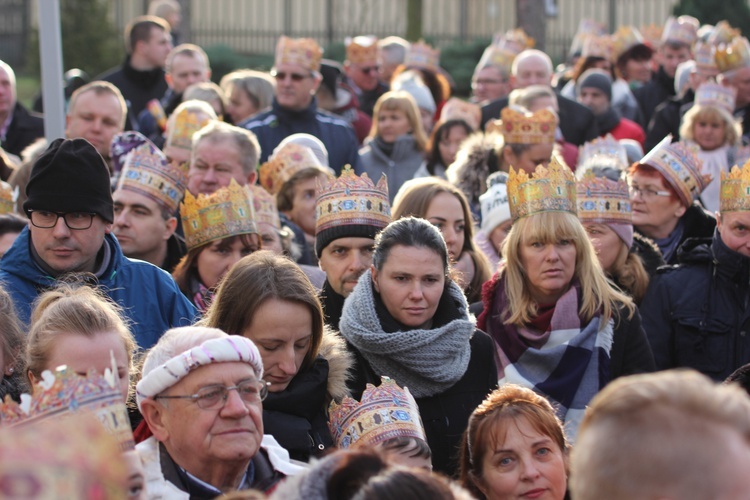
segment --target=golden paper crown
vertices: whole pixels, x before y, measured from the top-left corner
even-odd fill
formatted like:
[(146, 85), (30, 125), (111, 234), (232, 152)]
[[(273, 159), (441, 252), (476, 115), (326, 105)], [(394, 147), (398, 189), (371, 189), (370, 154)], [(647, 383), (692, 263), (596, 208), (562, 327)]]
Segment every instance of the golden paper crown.
[(341, 226), (358, 225), (372, 226), (384, 228), (391, 222), (391, 216), (387, 180), (383, 174), (376, 185), (365, 172), (359, 178), (348, 164), (342, 171), (340, 177), (331, 181), (325, 186), (318, 185), (318, 194), (316, 202), (316, 236), (324, 231)]
[(6, 182), (0, 180), (0, 214), (14, 213), (16, 209), (16, 203), (19, 191), (18, 185), (14, 188)]
[(717, 46), (715, 55), (716, 63), (719, 72), (724, 73), (750, 66), (750, 45), (746, 37), (736, 37), (730, 43)]
[(633, 26), (620, 26), (612, 36), (614, 56), (615, 60), (617, 59), (630, 49), (637, 45), (644, 43), (644, 39), (638, 29)]
[(692, 47), (697, 38), (697, 32), (700, 27), (700, 22), (694, 17), (686, 15), (682, 15), (677, 18), (670, 16), (666, 21), (662, 37), (662, 42), (682, 43)]
[(587, 169), (584, 174), (577, 182), (577, 212), (579, 219), (583, 222), (590, 222), (606, 224), (617, 223), (632, 224), (632, 215), (629, 189), (626, 181), (622, 178), (616, 181), (603, 177), (596, 176), (593, 170)]
[(740, 30), (732, 27), (726, 20), (722, 20), (715, 25), (708, 38), (708, 42), (714, 45), (723, 44), (728, 44), (736, 38), (741, 36)]
[(473, 130), (478, 130), (481, 122), (481, 109), (478, 105), (461, 100), (457, 98), (450, 98), (445, 104), (441, 111), (440, 120), (444, 122), (450, 120), (462, 120), (468, 124)]
[(613, 62), (614, 52), (614, 46), (612, 38), (608, 35), (597, 36), (595, 35), (590, 35), (584, 39), (581, 57), (599, 57)]
[(308, 168), (320, 169), (321, 173), (326, 173), (319, 161), (311, 149), (296, 143), (288, 143), (275, 153), (273, 157), (259, 168), (259, 181), (262, 186), (272, 194), (278, 193), (284, 184), (297, 173)]
[(516, 29), (509, 30), (501, 37), (497, 41), (493, 41), (493, 44), (499, 48), (518, 54), (524, 50), (532, 48), (535, 46), (535, 39), (527, 35), (525, 31), (521, 28), (514, 28)]
[(652, 48), (656, 48), (660, 45), (664, 31), (664, 27), (665, 26), (653, 23), (651, 24), (641, 26), (640, 31), (644, 39)]
[(485, 49), (481, 58), (476, 67), (476, 72), (486, 67), (491, 66), (504, 69), (506, 73), (510, 74), (512, 64), (517, 54), (516, 52), (511, 52), (493, 45), (490, 45)]
[(501, 115), (501, 124), (494, 123), (495, 131), (499, 125), (506, 144), (553, 144), (555, 141), (555, 134), (558, 121), (557, 115), (550, 109), (541, 109), (534, 113), (528, 113), (520, 112), (510, 107), (502, 108)]
[(584, 18), (580, 20), (578, 29), (573, 38), (569, 52), (570, 55), (574, 55), (582, 52), (584, 43), (587, 38), (592, 35), (600, 36), (606, 34), (605, 26), (595, 20), (588, 18)]
[(750, 160), (741, 166), (735, 165), (728, 174), (722, 170), (721, 174), (720, 209), (720, 213), (743, 211), (750, 211)]
[(676, 191), (684, 206), (690, 206), (695, 199), (699, 196), (711, 180), (711, 175), (702, 175), (702, 161), (697, 157), (696, 152), (692, 147), (683, 141), (672, 143), (672, 135), (669, 134), (647, 154), (641, 159), (640, 164), (648, 165), (658, 170)]
[(578, 168), (583, 167), (591, 163), (594, 158), (601, 157), (611, 158), (620, 169), (626, 169), (629, 164), (625, 147), (609, 133), (603, 138), (597, 138), (591, 141), (587, 142), (579, 148), (579, 153), (577, 163)]
[(440, 55), (440, 49), (434, 49), (422, 40), (412, 44), (407, 54), (404, 62), (405, 66), (410, 67), (424, 68), (434, 71), (439, 71)]
[(576, 184), (573, 172), (553, 155), (548, 168), (538, 165), (531, 177), (523, 170), (516, 171), (511, 165), (507, 186), (511, 215), (514, 222), (523, 217), (544, 212), (565, 212), (577, 215), (576, 198)]
[(277, 43), (275, 57), (275, 66), (279, 66), (285, 64), (291, 64), (300, 66), (310, 71), (319, 71), (323, 51), (315, 40), (310, 38), (298, 38), (294, 39), (282, 35)]
[(200, 130), (211, 121), (211, 117), (199, 110), (192, 110), (187, 108), (180, 111), (175, 117), (167, 137), (165, 145), (190, 151), (192, 148), (192, 142), (193, 134)]
[(695, 96), (694, 101), (696, 106), (715, 107), (723, 109), (730, 115), (734, 114), (735, 104), (737, 91), (735, 87), (725, 86), (710, 80), (701, 84), (695, 92)]
[(277, 229), (281, 229), (280, 217), (277, 209), (276, 198), (259, 185), (254, 184), (245, 186), (250, 190), (252, 197), (254, 206), (256, 222), (259, 224), (264, 223), (270, 224)]
[(376, 387), (368, 383), (360, 402), (346, 396), (340, 405), (332, 401), (329, 411), (329, 426), (334, 442), (338, 448), (344, 449), (373, 446), (394, 438), (404, 437), (420, 439), (426, 442), (426, 437), (416, 402), (407, 388), (401, 388), (392, 380), (387, 377), (381, 377), (381, 385)]
[(697, 41), (694, 50), (694, 59), (696, 64), (696, 68), (704, 74), (715, 76), (718, 72), (715, 55), (716, 53), (716, 48), (713, 44)]
[(242, 234), (258, 234), (255, 218), (253, 202), (250, 191), (244, 188), (232, 179), (228, 187), (224, 187), (209, 195), (201, 193), (196, 199), (188, 190), (183, 203), (179, 206), (185, 238), (186, 246), (190, 250), (214, 241)]
[(348, 38), (345, 40), (346, 50), (346, 59), (350, 62), (359, 66), (369, 66), (376, 65), (378, 61), (378, 52), (377, 37), (371, 36), (358, 36), (353, 38)]

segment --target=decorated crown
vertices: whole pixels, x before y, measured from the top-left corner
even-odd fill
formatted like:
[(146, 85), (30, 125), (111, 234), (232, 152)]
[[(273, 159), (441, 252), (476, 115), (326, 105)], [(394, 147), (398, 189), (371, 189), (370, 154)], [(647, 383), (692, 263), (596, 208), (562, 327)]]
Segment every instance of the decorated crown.
[(331, 403), (329, 411), (329, 428), (336, 446), (343, 449), (377, 445), (393, 438), (405, 437), (426, 440), (417, 404), (407, 388), (401, 388), (392, 380), (387, 377), (381, 377), (381, 385), (376, 387), (368, 383), (360, 402), (346, 396), (341, 404)]
[(727, 212), (750, 211), (750, 160), (741, 166), (735, 165), (728, 174), (722, 170), (721, 174), (720, 209), (721, 213)]
[(493, 45), (490, 46), (486, 47), (480, 60), (476, 67), (477, 71), (489, 66), (504, 68), (509, 75), (513, 61), (518, 53)]
[(318, 159), (310, 148), (296, 143), (288, 143), (275, 153), (272, 159), (261, 166), (259, 170), (259, 180), (261, 185), (272, 194), (278, 193), (281, 189), (283, 185), (297, 173), (308, 168), (313, 168), (321, 170), (321, 173), (325, 172)]
[(735, 107), (735, 101), (737, 92), (736, 88), (719, 84), (709, 80), (700, 85), (695, 92), (695, 105), (699, 106), (714, 107), (723, 109), (731, 115), (734, 111)]
[(154, 119), (159, 127), (160, 131), (165, 131), (167, 124), (167, 117), (165, 112), (158, 99), (152, 99), (146, 104), (146, 108)]
[(339, 178), (332, 180), (324, 187), (318, 186), (318, 196), (316, 202), (316, 234), (335, 227), (347, 225), (364, 225), (384, 228), (391, 222), (390, 205), (388, 192), (387, 177), (383, 175), (376, 185), (364, 172), (360, 178), (354, 172), (348, 164), (343, 170)]
[(525, 31), (521, 28), (514, 28), (516, 29), (509, 30), (503, 35), (492, 43), (499, 48), (518, 54), (524, 50), (532, 48), (535, 46), (535, 39), (527, 35)]
[(290, 38), (282, 35), (277, 43), (275, 57), (275, 66), (279, 66), (283, 64), (292, 64), (300, 66), (310, 71), (319, 71), (323, 51), (315, 40), (310, 38)]
[(113, 142), (117, 142), (119, 137), (124, 137), (128, 142), (135, 133), (140, 136), (142, 142), (127, 153), (122, 161), (122, 172), (118, 181), (117, 188), (135, 192), (151, 199), (170, 213), (174, 213), (177, 209), (186, 189), (188, 179), (184, 171), (169, 164), (164, 154), (152, 143), (137, 132), (130, 132), (116, 136)]
[(670, 16), (666, 21), (662, 37), (662, 42), (673, 42), (682, 43), (692, 47), (697, 38), (697, 32), (700, 26), (700, 22), (694, 17), (686, 15), (682, 15), (677, 18)]
[(589, 18), (584, 18), (580, 20), (578, 29), (573, 38), (569, 52), (570, 55), (574, 55), (582, 52), (584, 43), (591, 35), (600, 36), (606, 33), (604, 26), (597, 21)]
[(252, 196), (255, 213), (255, 219), (258, 224), (265, 223), (269, 224), (277, 229), (281, 228), (280, 216), (277, 209), (276, 198), (262, 187), (256, 184), (246, 186), (250, 191)]
[(717, 46), (715, 56), (716, 62), (719, 72), (724, 73), (750, 66), (750, 45), (746, 37), (736, 37), (731, 42)]
[(190, 250), (214, 241), (233, 236), (244, 234), (258, 234), (255, 218), (253, 203), (250, 191), (244, 188), (232, 179), (228, 187), (224, 187), (209, 195), (201, 193), (195, 198), (188, 190), (183, 201), (180, 206), (180, 210), (187, 248)]
[(468, 124), (473, 130), (478, 130), (481, 122), (481, 110), (479, 106), (475, 104), (467, 102), (457, 98), (450, 98), (443, 107), (440, 116), (440, 120), (444, 122), (450, 120), (462, 120)]
[(620, 26), (612, 36), (614, 58), (617, 59), (630, 49), (637, 45), (644, 43), (644, 39), (638, 29), (633, 26)]
[(567, 212), (576, 215), (576, 184), (574, 176), (570, 168), (562, 164), (553, 156), (548, 168), (538, 165), (531, 177), (523, 170), (516, 171), (511, 165), (508, 183), (508, 194), (512, 218), (514, 222), (521, 218), (531, 215), (544, 212)]
[(741, 35), (740, 30), (732, 27), (725, 19), (717, 23), (712, 30), (708, 38), (708, 42), (715, 45), (722, 44), (728, 44), (733, 40)]
[(6, 182), (0, 180), (0, 214), (12, 213), (15, 212), (19, 190), (18, 185), (14, 188)]
[(438, 71), (440, 60), (440, 49), (434, 49), (422, 40), (412, 44), (407, 54), (404, 62), (405, 66), (410, 67), (424, 68), (429, 70)]
[(611, 61), (613, 60), (614, 52), (614, 44), (611, 36), (607, 35), (598, 36), (594, 35), (589, 35), (584, 39), (581, 55), (583, 57), (599, 57)]
[(378, 58), (378, 39), (373, 36), (359, 36), (352, 38), (345, 39), (346, 51), (346, 59), (350, 62), (360, 66), (372, 65), (377, 64)]
[(607, 224), (620, 223), (632, 224), (632, 216), (629, 190), (625, 179), (621, 178), (616, 181), (600, 176), (596, 176), (592, 169), (585, 169), (583, 176), (577, 181), (577, 211), (579, 219), (584, 222), (591, 222)]
[(702, 162), (697, 156), (695, 152), (687, 143), (681, 142), (671, 143), (672, 137), (670, 133), (647, 154), (641, 159), (640, 164), (648, 165), (658, 170), (677, 192), (683, 204), (688, 207), (700, 194), (711, 180), (711, 176), (701, 174)]
[(704, 74), (716, 75), (718, 72), (715, 55), (716, 53), (716, 48), (713, 44), (697, 41), (694, 50), (694, 59), (696, 64), (696, 68)]
[(603, 138), (597, 138), (591, 141), (587, 142), (579, 148), (579, 153), (577, 163), (578, 167), (584, 166), (594, 158), (603, 156), (612, 158), (622, 170), (628, 167), (628, 163), (627, 152), (624, 146), (609, 133)]
[(211, 117), (199, 109), (193, 109), (185, 108), (175, 115), (166, 140), (166, 146), (180, 148), (188, 151), (192, 150), (192, 139), (194, 134), (201, 129), (211, 121)]
[(665, 26), (653, 23), (651, 24), (641, 26), (640, 31), (644, 39), (652, 48), (656, 48), (660, 45), (664, 31), (664, 27)]
[(553, 144), (555, 140), (555, 134), (558, 121), (557, 115), (551, 110), (545, 108), (533, 113), (519, 111), (511, 107), (507, 107), (502, 109), (500, 124), (496, 120), (490, 128), (497, 130), (503, 135), (506, 144)]

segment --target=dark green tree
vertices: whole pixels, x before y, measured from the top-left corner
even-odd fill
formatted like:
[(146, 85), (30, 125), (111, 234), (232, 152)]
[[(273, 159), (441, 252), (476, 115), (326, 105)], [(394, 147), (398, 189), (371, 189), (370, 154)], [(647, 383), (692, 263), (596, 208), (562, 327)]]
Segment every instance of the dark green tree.
[(673, 13), (676, 15), (690, 15), (696, 17), (701, 23), (714, 25), (719, 21), (724, 20), (728, 20), (731, 25), (741, 29), (743, 35), (747, 36), (750, 32), (750, 8), (745, 0), (681, 0), (674, 6)]

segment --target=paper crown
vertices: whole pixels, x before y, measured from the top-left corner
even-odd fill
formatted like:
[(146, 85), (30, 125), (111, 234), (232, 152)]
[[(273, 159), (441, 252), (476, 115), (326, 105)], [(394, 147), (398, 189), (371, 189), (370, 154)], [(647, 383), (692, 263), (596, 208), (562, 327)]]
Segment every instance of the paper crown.
[(332, 180), (324, 187), (319, 185), (318, 194), (316, 202), (316, 234), (337, 227), (351, 225), (364, 225), (385, 228), (391, 221), (390, 205), (388, 192), (387, 179), (384, 174), (376, 185), (364, 172), (360, 178), (354, 172), (348, 164), (343, 170), (339, 178)]
[(718, 45), (716, 49), (715, 60), (719, 72), (724, 73), (736, 70), (741, 68), (750, 66), (750, 45), (746, 37), (736, 37), (731, 42)]
[(676, 191), (685, 206), (690, 206), (711, 180), (711, 176), (701, 174), (702, 163), (693, 150), (687, 143), (681, 142), (672, 143), (672, 137), (670, 133), (638, 162), (650, 166), (658, 170)]
[(408, 67), (415, 67), (438, 71), (440, 60), (440, 49), (434, 49), (422, 40), (412, 44), (405, 58), (404, 65)]
[(543, 212), (565, 212), (577, 215), (576, 198), (576, 184), (574, 176), (570, 168), (562, 164), (553, 156), (548, 168), (538, 165), (531, 177), (523, 170), (516, 171), (511, 165), (508, 183), (508, 192), (511, 214), (514, 222), (521, 218)]
[(346, 48), (346, 59), (350, 62), (359, 66), (376, 65), (378, 60), (378, 41), (377, 37), (371, 36), (359, 36), (352, 38), (346, 38), (345, 42)]
[(506, 73), (510, 74), (512, 63), (519, 52), (512, 51), (494, 45), (490, 45), (485, 49), (481, 58), (476, 67), (476, 71), (480, 70), (486, 67), (498, 67), (504, 69)]
[(232, 179), (228, 187), (224, 187), (209, 195), (201, 193), (196, 197), (186, 190), (184, 201), (180, 206), (180, 211), (187, 249), (190, 250), (214, 241), (233, 236), (245, 234), (258, 234), (255, 218), (253, 202), (250, 191), (244, 188)]
[(626, 180), (622, 178), (616, 181), (600, 176), (596, 176), (593, 170), (587, 169), (577, 183), (576, 188), (578, 217), (583, 222), (590, 222), (606, 224), (618, 224), (623, 223), (632, 224), (632, 215), (629, 190)]
[(16, 209), (16, 202), (18, 197), (19, 189), (17, 185), (14, 189), (8, 182), (0, 181), (0, 214), (13, 213)]
[(722, 170), (721, 174), (720, 207), (720, 213), (728, 212), (750, 211), (750, 161), (743, 164), (742, 167), (735, 165), (728, 174)]
[(694, 101), (696, 106), (715, 107), (723, 109), (730, 115), (734, 114), (735, 104), (737, 91), (735, 87), (725, 86), (709, 80), (703, 83), (696, 89)]
[(62, 366), (53, 373), (48, 370), (43, 372), (41, 379), (35, 387), (32, 395), (22, 393), (20, 405), (6, 396), (6, 401), (0, 404), (0, 421), (3, 426), (12, 426), (29, 425), (78, 413), (88, 413), (94, 415), (110, 435), (114, 437), (123, 451), (134, 449), (133, 435), (122, 394), (120, 391), (116, 368), (107, 368), (102, 376), (91, 370), (85, 378)]
[(614, 57), (614, 44), (611, 36), (607, 35), (598, 36), (594, 35), (589, 35), (584, 39), (581, 55), (582, 58), (591, 57), (599, 57), (607, 60), (612, 61)]
[(426, 436), (421, 420), (417, 404), (407, 388), (401, 388), (392, 380), (387, 377), (381, 377), (381, 385), (376, 387), (368, 383), (360, 402), (346, 396), (340, 405), (332, 402), (329, 409), (329, 426), (334, 442), (338, 448), (345, 449), (376, 445), (394, 438), (404, 437), (420, 439), (426, 442)]
[(656, 48), (660, 45), (664, 31), (664, 27), (665, 26), (653, 23), (651, 24), (641, 26), (640, 31), (642, 35), (645, 42), (649, 44), (652, 48)]
[(175, 115), (167, 137), (165, 146), (170, 147), (174, 147), (190, 151), (192, 150), (192, 139), (194, 134), (205, 126), (211, 121), (211, 117), (200, 110), (185, 108)]
[(580, 20), (578, 29), (574, 36), (569, 52), (570, 56), (577, 54), (582, 53), (585, 40), (589, 38), (591, 35), (600, 36), (606, 34), (605, 27), (600, 23), (592, 19), (584, 18)]
[(682, 15), (677, 18), (670, 16), (666, 21), (662, 37), (662, 43), (682, 43), (692, 47), (697, 38), (697, 32), (700, 27), (700, 22), (694, 17), (686, 15)]
[(262, 187), (256, 184), (245, 186), (250, 190), (253, 201), (256, 222), (259, 224), (264, 223), (270, 224), (277, 229), (281, 229), (280, 217), (277, 209), (276, 198)]
[(535, 39), (527, 35), (525, 31), (521, 28), (515, 28), (498, 37), (497, 34), (493, 39), (492, 45), (516, 54), (528, 49), (535, 47)]
[(445, 104), (441, 110), (440, 121), (457, 120), (462, 120), (468, 124), (473, 130), (478, 130), (481, 122), (481, 109), (478, 105), (461, 100), (457, 98), (450, 98)]
[(611, 158), (617, 164), (620, 169), (624, 169), (628, 167), (627, 151), (623, 145), (610, 134), (605, 137), (595, 139), (586, 143), (579, 148), (579, 153), (577, 163), (577, 167), (583, 167), (592, 162), (594, 158), (601, 157)]
[(281, 189), (283, 185), (297, 173), (303, 170), (310, 168), (318, 169), (323, 173), (327, 173), (321, 165), (319, 161), (311, 149), (296, 143), (288, 143), (275, 153), (273, 157), (259, 168), (259, 182), (266, 190), (272, 194), (278, 193)]
[(633, 26), (620, 26), (612, 36), (613, 50), (615, 59), (619, 58), (626, 52), (637, 45), (644, 44), (644, 40), (638, 29)]
[(697, 41), (694, 50), (694, 59), (696, 64), (696, 68), (702, 73), (714, 76), (718, 73), (718, 69), (715, 56), (716, 54), (716, 48), (713, 44)]
[(740, 30), (732, 27), (725, 19), (717, 23), (712, 30), (708, 38), (708, 43), (716, 45), (721, 44), (728, 44), (733, 40), (741, 35)]
[(557, 115), (552, 111), (545, 108), (533, 113), (525, 113), (509, 107), (502, 109), (500, 123), (493, 121), (489, 127), (491, 131), (498, 131), (503, 134), (505, 144), (553, 144), (555, 140), (555, 134), (558, 121)]
[(292, 64), (300, 66), (310, 71), (319, 71), (323, 51), (315, 40), (310, 38), (290, 38), (282, 35), (277, 43), (275, 55), (275, 66), (279, 66), (283, 64)]
[(155, 202), (169, 213), (175, 213), (186, 190), (188, 180), (187, 175), (184, 171), (168, 163), (166, 156), (152, 143), (138, 132), (128, 132), (124, 134), (118, 134), (113, 140), (113, 144), (124, 140), (128, 145), (134, 145), (138, 140), (140, 144), (136, 145), (118, 160), (122, 162), (122, 171), (118, 181), (117, 188), (135, 192), (147, 197)]

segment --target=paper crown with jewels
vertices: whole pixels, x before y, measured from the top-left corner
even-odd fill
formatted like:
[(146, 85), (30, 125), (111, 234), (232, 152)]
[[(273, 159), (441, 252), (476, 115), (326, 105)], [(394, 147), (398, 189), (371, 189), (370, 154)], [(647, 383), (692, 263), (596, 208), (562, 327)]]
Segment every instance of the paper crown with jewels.
[(735, 87), (725, 86), (709, 80), (703, 83), (696, 89), (695, 94), (694, 102), (696, 106), (713, 107), (724, 109), (730, 116), (734, 111), (737, 91)]
[(716, 46), (712, 44), (699, 41), (697, 41), (694, 50), (694, 58), (697, 70), (706, 75), (714, 76), (719, 73), (716, 61)]
[(627, 183), (622, 177), (616, 181), (602, 176), (597, 176), (592, 168), (586, 168), (582, 176), (578, 179), (576, 187), (577, 195), (577, 212), (579, 219), (583, 222), (590, 222), (606, 224), (632, 224), (632, 215), (629, 190)]
[(381, 377), (381, 384), (377, 387), (367, 383), (360, 402), (346, 396), (339, 406), (333, 401), (329, 409), (329, 426), (334, 442), (338, 448), (344, 449), (373, 446), (394, 438), (414, 438), (426, 441), (426, 436), (421, 420), (417, 404), (407, 388), (400, 388), (395, 381), (386, 377)]
[(16, 209), (16, 203), (19, 191), (18, 185), (14, 188), (6, 182), (0, 180), (0, 214), (14, 213)]
[(689, 46), (693, 45), (697, 38), (697, 32), (700, 27), (700, 22), (693, 16), (683, 15), (676, 18), (671, 16), (666, 21), (661, 39), (662, 43), (682, 43)]
[(440, 121), (445, 122), (449, 120), (462, 120), (474, 130), (478, 130), (481, 122), (481, 109), (478, 105), (461, 100), (457, 98), (450, 98), (442, 108), (440, 116)]
[(440, 49), (434, 48), (429, 45), (422, 40), (412, 44), (406, 55), (404, 63), (405, 66), (410, 67), (422, 68), (434, 71), (438, 71), (440, 63)]
[(664, 26), (654, 23), (646, 25), (642, 25), (640, 29), (640, 33), (642, 34), (644, 41), (648, 44), (653, 48), (655, 48), (659, 46), (661, 42), (664, 31)]
[(113, 140), (113, 145), (118, 144), (118, 150), (130, 147), (126, 154), (119, 156), (118, 160), (122, 165), (122, 171), (118, 180), (117, 189), (128, 190), (142, 195), (152, 200), (169, 213), (175, 213), (186, 190), (188, 180), (186, 172), (169, 163), (164, 153), (146, 138), (138, 132), (127, 132), (117, 135)]
[(308, 38), (292, 38), (282, 35), (277, 43), (275, 55), (275, 66), (279, 66), (283, 64), (292, 64), (300, 66), (310, 71), (319, 71), (323, 52), (319, 45), (314, 39)]
[(194, 109), (184, 108), (172, 118), (172, 123), (166, 140), (165, 147), (173, 147), (189, 151), (192, 151), (192, 143), (193, 135), (205, 126), (211, 121), (211, 117), (199, 109)]
[(750, 160), (741, 166), (737, 165), (733, 166), (729, 173), (722, 171), (721, 176), (720, 201), (720, 212), (723, 213), (727, 212), (750, 211)]
[(685, 142), (672, 143), (672, 137), (670, 133), (647, 154), (643, 157), (639, 163), (653, 167), (663, 176), (676, 191), (680, 199), (685, 206), (690, 206), (695, 199), (699, 196), (711, 180), (711, 176), (701, 174), (702, 163), (693, 149)]
[(612, 36), (613, 49), (615, 61), (626, 52), (637, 45), (644, 45), (644, 39), (638, 29), (633, 26), (620, 26)]
[(601, 137), (585, 143), (583, 146), (579, 147), (579, 153), (577, 163), (577, 167), (582, 167), (592, 162), (596, 157), (604, 157), (611, 158), (613, 163), (621, 169), (627, 168), (629, 164), (625, 147), (609, 133), (605, 137)]
[(591, 36), (600, 36), (606, 34), (605, 26), (595, 20), (588, 18), (582, 18), (579, 23), (578, 29), (573, 38), (569, 52), (570, 56), (582, 53), (585, 41)]
[(598, 36), (594, 35), (590, 35), (584, 39), (581, 55), (582, 58), (591, 57), (599, 57), (609, 61), (614, 60), (614, 44), (611, 36), (607, 35)]
[(357, 36), (352, 38), (348, 37), (345, 39), (346, 51), (346, 59), (350, 62), (359, 66), (376, 65), (378, 60), (378, 38), (373, 36)]
[(224, 187), (211, 194), (207, 195), (202, 193), (195, 197), (187, 190), (183, 203), (179, 205), (186, 245), (189, 250), (196, 248), (211, 242), (233, 236), (245, 234), (258, 234), (255, 218), (253, 202), (251, 193), (232, 179), (229, 186)]
[(255, 219), (258, 224), (263, 223), (267, 223), (278, 229), (281, 229), (280, 217), (277, 209), (276, 198), (262, 187), (256, 184), (245, 186), (250, 190), (253, 202), (255, 213)]
[(275, 153), (271, 159), (259, 168), (259, 182), (269, 193), (274, 194), (278, 193), (286, 182), (299, 172), (306, 169), (317, 169), (328, 175), (328, 172), (322, 165), (311, 149), (296, 143), (288, 143)]
[(717, 67), (720, 73), (725, 73), (730, 72), (742, 68), (750, 66), (750, 44), (746, 37), (735, 37), (731, 42), (718, 45), (716, 49), (715, 58)]
[(740, 30), (732, 27), (727, 20), (722, 20), (717, 23), (711, 31), (707, 41), (712, 44), (716, 45), (721, 44), (728, 44), (736, 38), (741, 36)]
[(514, 222), (521, 218), (543, 212), (565, 212), (577, 215), (576, 198), (576, 184), (574, 175), (570, 168), (563, 164), (553, 155), (548, 168), (538, 165), (531, 177), (523, 170), (516, 171), (511, 165), (507, 186), (511, 215)]
[(492, 121), (486, 126), (488, 132), (498, 132), (503, 134), (505, 144), (553, 144), (555, 140), (555, 134), (558, 121), (557, 115), (550, 109), (541, 109), (534, 113), (520, 111), (508, 106), (501, 111), (501, 119)]

